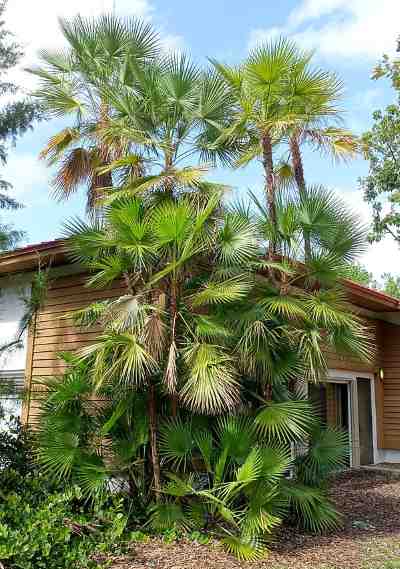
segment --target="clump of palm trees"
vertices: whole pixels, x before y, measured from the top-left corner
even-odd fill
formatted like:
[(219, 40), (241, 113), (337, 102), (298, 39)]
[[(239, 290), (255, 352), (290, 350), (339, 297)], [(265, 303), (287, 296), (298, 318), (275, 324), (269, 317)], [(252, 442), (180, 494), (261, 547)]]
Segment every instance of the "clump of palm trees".
[[(338, 158), (351, 157), (357, 150), (357, 140), (340, 126), (338, 105), (342, 88), (338, 78), (313, 66), (311, 56), (284, 39), (258, 48), (236, 69), (213, 61), (210, 70), (199, 69), (186, 55), (162, 53), (155, 31), (139, 22), (106, 16), (92, 22), (81, 18), (61, 24), (70, 49), (62, 53), (42, 53), (42, 66), (33, 70), (43, 83), (36, 95), (50, 115), (70, 117), (74, 123), (51, 138), (42, 155), (57, 168), (54, 184), (58, 196), (65, 198), (84, 184), (87, 188), (89, 220), (73, 219), (65, 225), (71, 258), (89, 273), (87, 287), (106, 287), (120, 281), (127, 292), (116, 300), (97, 302), (71, 315), (79, 326), (103, 326), (97, 341), (73, 356), (66, 356), (70, 366), (63, 379), (47, 380), (38, 437), (38, 461), (52, 474), (79, 484), (90, 498), (102, 497), (112, 482), (128, 488), (132, 498), (147, 511), (147, 522), (154, 528), (199, 528), (215, 533), (237, 557), (250, 559), (262, 555), (273, 530), (284, 520), (294, 520), (313, 532), (333, 527), (339, 519), (325, 492), (326, 476), (346, 462), (346, 435), (321, 424), (307, 397), (307, 382), (324, 380), (327, 369), (325, 354), (331, 349), (367, 360), (371, 351), (368, 331), (348, 304), (339, 280), (365, 245), (365, 231), (355, 216), (327, 189), (306, 185), (301, 150), (305, 142)], [(235, 202), (226, 200), (227, 186), (211, 182), (206, 176), (213, 165), (243, 166), (255, 158), (261, 162), (265, 178), (265, 196), (252, 195)], [(302, 441), (307, 450), (297, 458), (293, 452), (294, 443)]]

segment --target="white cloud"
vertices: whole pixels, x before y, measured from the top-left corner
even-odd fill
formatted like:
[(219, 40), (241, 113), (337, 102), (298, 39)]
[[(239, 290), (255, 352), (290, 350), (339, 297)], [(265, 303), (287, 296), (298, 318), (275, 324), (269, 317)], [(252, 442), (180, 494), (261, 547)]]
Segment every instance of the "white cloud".
[[(87, 17), (95, 17), (103, 13), (110, 13), (115, 5), (116, 14), (124, 16), (134, 16), (150, 22), (154, 14), (154, 6), (150, 0), (39, 0), (35, 2), (28, 0), (11, 0), (8, 5), (6, 15), (7, 26), (15, 35), (17, 40), (24, 47), (25, 55), (18, 69), (14, 70), (10, 73), (10, 79), (28, 91), (34, 87), (36, 79), (22, 70), (35, 64), (38, 51), (42, 49), (58, 49), (64, 46), (65, 42), (59, 28), (58, 18), (72, 18), (78, 14)], [(184, 43), (183, 37), (162, 33), (160, 38), (167, 49), (182, 50)]]
[(375, 60), (385, 53), (393, 53), (396, 46), (396, 40), (399, 33), (398, 23), (400, 19), (400, 0), (303, 0), (290, 14), (285, 25), (279, 28), (261, 28), (253, 30), (250, 35), (249, 44), (250, 48), (258, 43), (281, 35), (290, 36), (306, 48), (316, 48), (321, 55), (328, 57), (355, 58), (364, 58)]
[(182, 52), (184, 48), (185, 44), (183, 36), (178, 35), (174, 35), (168, 34), (162, 37), (162, 48), (167, 52)]

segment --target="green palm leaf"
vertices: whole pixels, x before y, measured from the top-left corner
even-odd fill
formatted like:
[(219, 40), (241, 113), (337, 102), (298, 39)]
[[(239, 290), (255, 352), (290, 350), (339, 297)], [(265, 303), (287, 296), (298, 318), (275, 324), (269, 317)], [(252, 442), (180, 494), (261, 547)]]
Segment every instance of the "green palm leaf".
[(163, 423), (160, 428), (160, 452), (165, 461), (172, 464), (177, 470), (182, 468), (184, 471), (191, 459), (195, 444), (191, 424), (185, 423), (179, 418), (175, 418)]
[(268, 403), (257, 415), (255, 419), (255, 425), (259, 432), (269, 440), (276, 440), (284, 442), (289, 442), (294, 440), (305, 439), (308, 435), (310, 429), (315, 423), (316, 419), (313, 413), (312, 406), (307, 400), (288, 401)]
[(184, 359), (187, 371), (187, 379), (179, 394), (183, 402), (192, 409), (204, 413), (215, 414), (227, 409), (233, 409), (239, 402), (239, 385), (237, 379), (237, 374), (231, 357), (218, 346), (205, 343), (194, 343), (185, 348)]

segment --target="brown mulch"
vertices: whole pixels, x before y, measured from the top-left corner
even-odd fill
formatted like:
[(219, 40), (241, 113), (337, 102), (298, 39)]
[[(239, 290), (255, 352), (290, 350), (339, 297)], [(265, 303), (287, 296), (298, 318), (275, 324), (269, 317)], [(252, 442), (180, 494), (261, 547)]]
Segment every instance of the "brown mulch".
[(152, 540), (147, 543), (135, 544), (131, 557), (122, 559), (113, 565), (111, 569), (361, 569), (380, 569), (387, 559), (400, 559), (400, 480), (391, 480), (377, 473), (360, 471), (342, 474), (336, 481), (332, 489), (332, 497), (336, 506), (343, 514), (343, 527), (333, 534), (317, 537), (304, 534), (292, 529), (284, 529), (271, 547), (271, 554), (264, 560), (251, 563), (240, 562), (225, 553), (219, 545), (205, 546), (190, 542), (181, 542), (168, 545), (159, 540)]

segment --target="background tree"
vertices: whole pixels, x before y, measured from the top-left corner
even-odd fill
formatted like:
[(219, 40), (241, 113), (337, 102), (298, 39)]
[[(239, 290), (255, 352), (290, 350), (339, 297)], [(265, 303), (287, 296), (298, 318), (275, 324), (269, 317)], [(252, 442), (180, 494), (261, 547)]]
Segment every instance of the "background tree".
[(389, 235), (400, 243), (400, 213), (398, 206), (400, 199), (400, 66), (400, 59), (390, 60), (388, 56), (384, 56), (383, 60), (375, 67), (372, 79), (389, 78), (395, 91), (395, 101), (384, 110), (378, 110), (373, 113), (373, 127), (363, 135), (363, 140), (365, 156), (369, 163), (369, 174), (360, 180), (360, 186), (364, 193), (364, 199), (372, 206), (373, 222), (370, 238), (374, 241), (378, 241), (385, 235)]
[(373, 274), (366, 269), (361, 263), (356, 263), (347, 267), (345, 276), (349, 279), (365, 286), (379, 290), (393, 297), (400, 298), (400, 277), (387, 272), (383, 273), (380, 279), (376, 279)]
[(356, 262), (348, 267), (346, 277), (352, 281), (353, 281), (368, 287), (377, 288), (377, 282), (374, 278), (373, 273), (369, 272), (367, 268), (360, 263)]
[[(33, 122), (40, 114), (37, 106), (25, 99), (9, 101), (0, 107), (0, 164), (4, 166), (7, 160), (9, 146), (31, 126)], [(7, 73), (17, 65), (23, 54), (21, 48), (13, 39), (11, 32), (7, 30), (3, 17), (6, 10), (7, 0), (1, 0), (0, 5), (0, 96), (8, 97), (17, 95), (19, 90), (15, 84), (7, 79)], [(22, 238), (23, 233), (12, 228), (10, 224), (0, 221), (0, 249), (10, 249)], [(3, 179), (0, 174), (0, 209), (17, 209), (22, 206), (8, 194), (12, 188), (10, 183)]]

